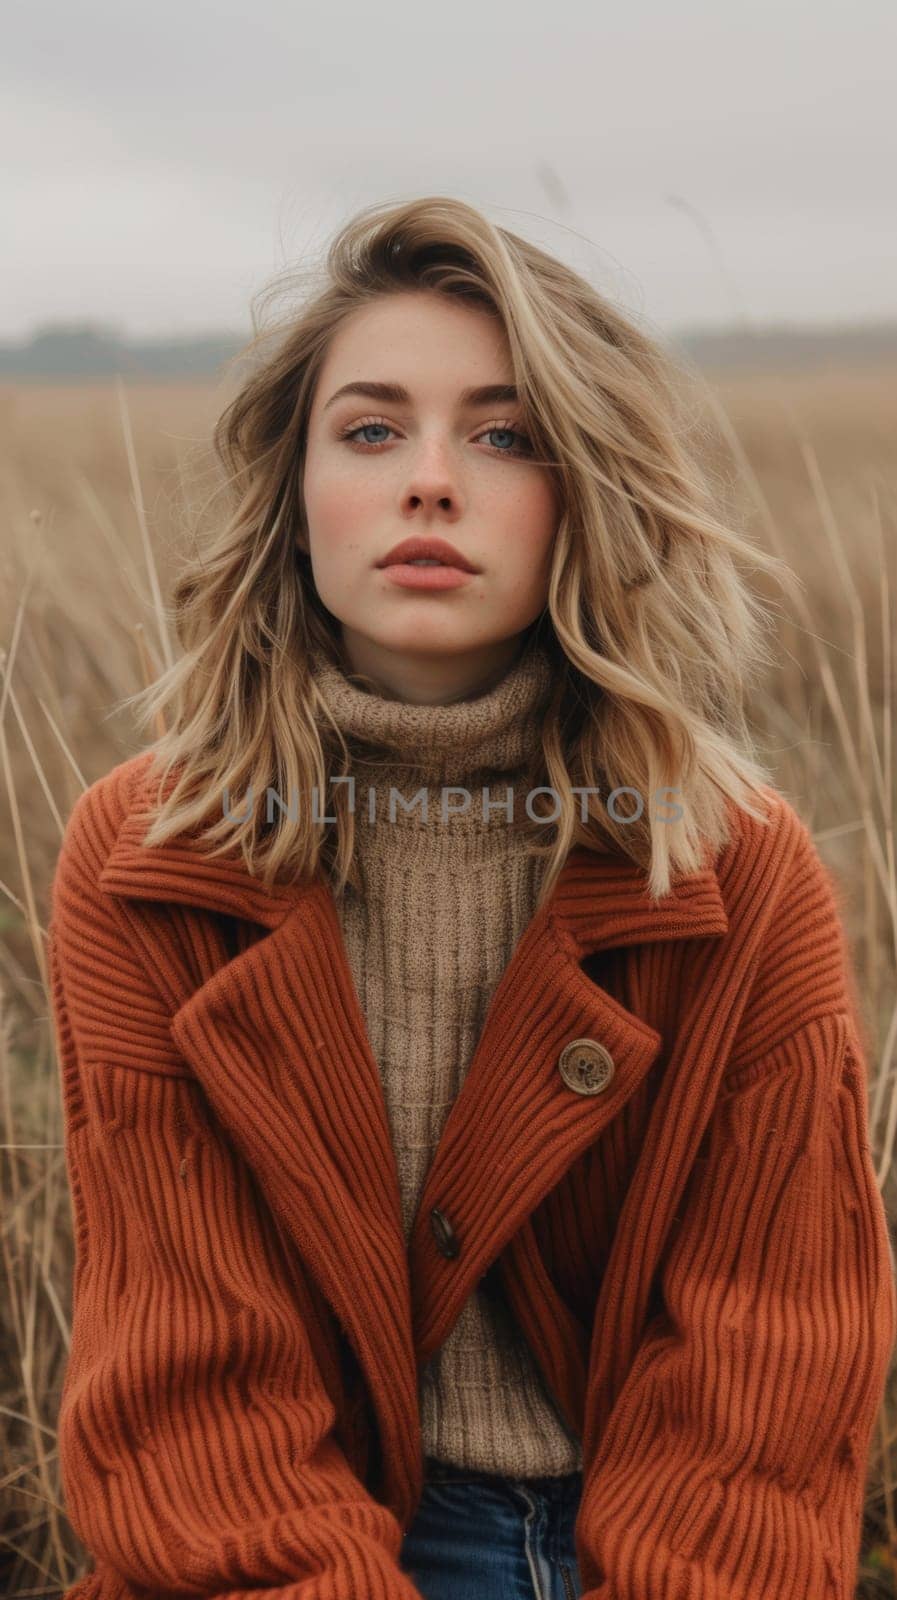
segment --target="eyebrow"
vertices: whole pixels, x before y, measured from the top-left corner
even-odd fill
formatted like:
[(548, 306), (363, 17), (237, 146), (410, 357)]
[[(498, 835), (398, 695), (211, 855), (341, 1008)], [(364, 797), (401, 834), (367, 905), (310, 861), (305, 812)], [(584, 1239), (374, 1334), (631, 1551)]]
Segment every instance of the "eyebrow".
[[(376, 381), (363, 380), (344, 385), (330, 397), (323, 409), (328, 409), (344, 396), (353, 395), (394, 404), (411, 404), (411, 395), (403, 385)], [(468, 388), (462, 391), (460, 397), (460, 405), (466, 408), (489, 404), (516, 404), (519, 398), (517, 386), (497, 384)]]

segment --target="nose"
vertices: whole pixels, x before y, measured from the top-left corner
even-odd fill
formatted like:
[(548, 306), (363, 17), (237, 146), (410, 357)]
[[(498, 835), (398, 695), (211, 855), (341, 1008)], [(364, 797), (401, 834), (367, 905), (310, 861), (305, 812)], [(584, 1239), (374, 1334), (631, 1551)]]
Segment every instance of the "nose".
[(449, 448), (435, 441), (421, 446), (411, 470), (404, 491), (404, 510), (439, 511), (443, 513), (459, 513), (461, 509), (461, 492), (456, 466)]
[(426, 511), (432, 509), (438, 509), (444, 512), (449, 512), (453, 510), (455, 505), (455, 499), (451, 493), (437, 494), (425, 491), (410, 491), (406, 497), (406, 509), (416, 511), (419, 507)]

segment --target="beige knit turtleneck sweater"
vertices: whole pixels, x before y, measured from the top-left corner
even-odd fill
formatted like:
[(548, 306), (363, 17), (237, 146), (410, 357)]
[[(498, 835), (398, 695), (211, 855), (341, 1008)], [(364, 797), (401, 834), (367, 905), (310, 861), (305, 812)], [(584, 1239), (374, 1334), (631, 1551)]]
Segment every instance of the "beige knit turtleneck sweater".
[[(551, 687), (550, 661), (541, 646), (531, 641), (496, 686), (471, 699), (427, 707), (371, 693), (316, 651), (311, 659), (316, 684), (350, 748), (355, 786), (356, 855), (363, 891), (348, 886), (336, 905), (373, 1055), (379, 1067), (396, 1155), (407, 1243), (426, 1172), (480, 1035), (495, 988), (535, 908), (546, 857), (527, 854), (524, 837), (507, 819), (507, 787), (514, 789), (514, 817), (524, 816), (526, 763), (541, 750), (540, 715)], [(582, 1467), (581, 1448), (558, 1413), (522, 1336), (503, 1301), (479, 1286), (472, 1294), (453, 1329), (422, 1372), (420, 1399), (424, 1453), (459, 1466), (520, 1477), (562, 1474)], [(468, 810), (442, 817), (444, 787), (464, 786), (471, 795)], [(429, 791), (426, 823), (419, 803), (406, 812), (397, 800), (390, 820), (391, 785), (408, 805), (422, 787)], [(494, 804), (486, 822), (483, 818), (482, 788)], [(370, 789), (374, 789), (375, 819), (370, 821)], [(447, 811), (464, 797), (448, 795)]]

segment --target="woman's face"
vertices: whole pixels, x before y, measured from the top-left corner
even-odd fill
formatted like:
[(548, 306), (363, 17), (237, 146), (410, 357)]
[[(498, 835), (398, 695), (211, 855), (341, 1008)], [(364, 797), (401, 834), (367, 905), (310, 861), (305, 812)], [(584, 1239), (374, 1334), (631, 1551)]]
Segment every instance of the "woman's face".
[[(337, 620), (350, 669), (369, 675), (390, 695), (420, 703), (438, 703), (479, 693), (499, 679), (517, 654), (521, 633), (546, 606), (551, 552), (559, 515), (550, 470), (533, 461), (520, 405), (510, 396), (469, 396), (465, 391), (512, 386), (513, 378), (503, 328), (489, 313), (430, 292), (411, 291), (381, 298), (351, 314), (333, 338), (316, 387), (309, 422), (303, 484), (308, 530), (307, 550), (318, 595)], [(414, 535), (444, 539), (478, 570), (451, 588), (416, 588), (403, 585), (381, 564), (396, 544)], [(388, 386), (392, 393), (370, 393), (372, 385)]]

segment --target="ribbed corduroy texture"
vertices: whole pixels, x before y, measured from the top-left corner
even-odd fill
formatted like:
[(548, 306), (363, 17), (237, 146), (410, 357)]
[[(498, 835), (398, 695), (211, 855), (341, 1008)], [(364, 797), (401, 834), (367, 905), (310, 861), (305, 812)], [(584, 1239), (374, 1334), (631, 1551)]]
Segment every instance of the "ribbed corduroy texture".
[[(509, 820), (526, 816), (527, 772), (541, 750), (541, 720), (551, 687), (551, 665), (543, 649), (528, 650), (489, 692), (450, 704), (418, 705), (373, 695), (324, 658), (315, 657), (315, 678), (331, 717), (349, 744), (356, 773), (356, 850), (363, 890), (348, 886), (338, 905), (341, 926), (373, 1053), (383, 1082), (401, 1189), (404, 1235), (408, 1240), (426, 1172), (473, 1055), (498, 980), (535, 907), (546, 857), (527, 854), (524, 835)], [(476, 1286), (446, 1341), (421, 1373), (420, 1399), (424, 1451), (457, 1466), (522, 1477), (567, 1473), (582, 1466), (581, 1445), (558, 1414), (527, 1344), (496, 1289)]]
[[(522, 934), (436, 1153), (412, 1238), (413, 1306), (405, 1274), (399, 1193), (375, 1066), (364, 1045), (336, 917), (320, 887), (291, 903), (172, 847), (142, 853), (131, 826), (144, 763), (136, 757), (94, 784), (73, 808), (54, 877), (49, 948), (77, 1252), (71, 1347), (57, 1433), (68, 1512), (97, 1565), (67, 1600), (161, 1600), (188, 1595), (293, 1600), (411, 1600), (418, 1592), (397, 1559), (421, 1487), (414, 1350), (429, 1357), (451, 1331), (465, 1287), (493, 1260), (548, 1385), (582, 1438), (585, 1481), (576, 1539), (588, 1600), (840, 1600), (854, 1594), (868, 1448), (897, 1327), (894, 1263), (869, 1149), (863, 1036), (834, 893), (805, 828), (783, 798), (770, 796), (770, 829), (744, 820), (714, 870), (698, 874), (661, 907), (648, 906), (628, 864), (578, 857), (551, 904)], [(582, 1032), (605, 1042), (617, 1066), (608, 1090), (591, 1098), (572, 1093), (557, 1074), (559, 1047)], [(445, 1205), (462, 1242), (455, 1262), (437, 1254), (425, 1210), (429, 1201)], [(372, 1413), (358, 1407), (338, 1323), (362, 1362)], [(251, 932), (235, 954), (218, 914), (228, 910)], [(383, 1455), (367, 1453), (372, 1417)]]

